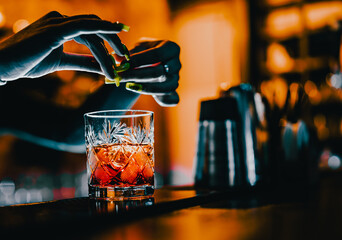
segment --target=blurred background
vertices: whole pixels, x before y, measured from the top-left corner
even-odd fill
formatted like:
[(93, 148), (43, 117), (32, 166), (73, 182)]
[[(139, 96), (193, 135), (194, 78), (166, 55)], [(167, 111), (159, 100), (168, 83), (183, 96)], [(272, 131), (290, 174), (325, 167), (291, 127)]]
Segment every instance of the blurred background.
[[(249, 83), (265, 96), (270, 104), (270, 108), (278, 112), (283, 124), (290, 120), (294, 124), (299, 118), (304, 119), (316, 131), (320, 149), (319, 167), (323, 171), (337, 171), (341, 168), (342, 102), (342, 78), (339, 61), (341, 36), (342, 1), (288, 0), (225, 0), (221, 1), (207, 0), (132, 0), (128, 1), (110, 0), (18, 0), (14, 1), (0, 0), (0, 34), (3, 38), (18, 31), (50, 11), (55, 10), (65, 15), (88, 14), (95, 14), (103, 19), (122, 22), (131, 27), (130, 32), (118, 34), (130, 50), (142, 37), (173, 40), (181, 46), (181, 66), (179, 90), (180, 102), (178, 106), (170, 108), (162, 108), (149, 96), (141, 96), (132, 108), (155, 111), (155, 155), (157, 188), (166, 185), (193, 185), (193, 168), (196, 149), (197, 127), (200, 101), (220, 96), (231, 87), (243, 83)], [(87, 195), (86, 160), (85, 154), (66, 153), (44, 148), (21, 140), (9, 135), (2, 135), (0, 139), (0, 205), (75, 197)], [(93, 74), (70, 71), (62, 71), (50, 75), (43, 80), (46, 90), (31, 87), (30, 94), (36, 98), (50, 101), (67, 108), (76, 108), (103, 84), (103, 77)], [(65, 51), (89, 53), (88, 48), (69, 41), (65, 46)], [(295, 106), (300, 105), (308, 107), (299, 110)], [(40, 86), (40, 79), (35, 82)]]

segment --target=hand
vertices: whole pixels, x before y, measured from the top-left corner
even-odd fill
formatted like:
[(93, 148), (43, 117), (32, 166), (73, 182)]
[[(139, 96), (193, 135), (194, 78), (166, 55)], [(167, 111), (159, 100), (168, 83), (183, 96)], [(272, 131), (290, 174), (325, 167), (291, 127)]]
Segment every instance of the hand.
[[(105, 21), (94, 15), (82, 15), (67, 17), (55, 11), (49, 13), (27, 27), (0, 43), (0, 79), (5, 81), (14, 80), (24, 77), (30, 78), (39, 77), (58, 70), (77, 70), (94, 72), (106, 75), (107, 78), (114, 79), (113, 63), (111, 57), (104, 44), (105, 39), (118, 55), (123, 56), (128, 52), (116, 34), (123, 30), (126, 26), (120, 23), (113, 23)], [(87, 46), (94, 56), (76, 54), (72, 54), (63, 52), (63, 43), (70, 40), (74, 40)]]
[(126, 82), (126, 89), (143, 94), (149, 94), (153, 96), (159, 105), (164, 106), (175, 106), (179, 101), (179, 97), (176, 90), (178, 88), (179, 72), (181, 68), (181, 64), (179, 59), (180, 47), (174, 42), (165, 40), (161, 41), (145, 41), (140, 43), (130, 51), (131, 54), (129, 64), (130, 62), (130, 69), (121, 73), (122, 78), (122, 82)]

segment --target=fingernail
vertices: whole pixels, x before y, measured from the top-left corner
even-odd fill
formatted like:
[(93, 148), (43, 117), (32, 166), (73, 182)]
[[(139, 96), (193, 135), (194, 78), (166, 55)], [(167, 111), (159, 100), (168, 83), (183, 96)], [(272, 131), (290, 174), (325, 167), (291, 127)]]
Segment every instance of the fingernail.
[(127, 61), (131, 60), (130, 59), (129, 55), (125, 54), (124, 55)]
[(123, 25), (122, 30), (126, 32), (128, 32), (130, 29), (130, 27), (124, 24), (121, 25)]
[(119, 74), (119, 72), (123, 72), (129, 69), (130, 68), (130, 64), (127, 62), (125, 63), (120, 64), (122, 65), (116, 66), (116, 70)]
[(105, 84), (115, 84), (116, 82), (114, 80), (108, 79), (106, 76), (105, 79)]
[(126, 46), (125, 44), (122, 44), (124, 51), (124, 55), (127, 61), (131, 60), (130, 59), (130, 55), (129, 51)]
[(119, 87), (120, 85), (120, 83), (121, 77), (117, 77), (113, 80), (115, 80), (116, 87)]
[(141, 84), (133, 83), (126, 83), (126, 89), (127, 89), (140, 92), (141, 90), (142, 92), (142, 86)]
[(124, 24), (119, 22), (120, 21), (116, 21), (115, 23), (121, 26), (122, 31), (128, 32), (130, 29), (130, 27)]
[(118, 88), (120, 85), (121, 77), (115, 77), (114, 80), (111, 80), (107, 78), (105, 78), (105, 84), (115, 84)]

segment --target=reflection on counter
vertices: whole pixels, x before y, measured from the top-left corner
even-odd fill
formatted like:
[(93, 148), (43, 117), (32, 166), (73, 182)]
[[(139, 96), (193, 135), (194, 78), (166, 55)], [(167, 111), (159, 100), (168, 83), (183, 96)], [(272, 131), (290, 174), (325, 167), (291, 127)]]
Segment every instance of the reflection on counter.
[(146, 207), (154, 205), (155, 202), (154, 197), (150, 197), (137, 200), (110, 201), (102, 200), (90, 199), (89, 202), (90, 210), (92, 215), (114, 214), (120, 214), (125, 212), (130, 211), (135, 208), (142, 207)]
[[(47, 201), (72, 198), (87, 197), (88, 195), (88, 181), (85, 166), (85, 155), (71, 155), (74, 160), (78, 158), (76, 166), (72, 167), (65, 164), (59, 171), (54, 171), (48, 167), (38, 166), (35, 164), (29, 167), (23, 167), (19, 165), (15, 165), (13, 171), (12, 167), (8, 167), (9, 173), (2, 176), (0, 176), (0, 207), (9, 205), (18, 204), (42, 202)], [(156, 189), (160, 189), (163, 185), (163, 176), (157, 172), (155, 174), (155, 185)], [(36, 154), (37, 158), (40, 154)], [(53, 162), (49, 163), (53, 166)], [(31, 155), (27, 153), (29, 157)], [(71, 161), (67, 162), (70, 164)]]
[(3, 179), (0, 183), (0, 206), (47, 201), (61, 199), (79, 197), (83, 197), (88, 195), (88, 189), (86, 172), (84, 171), (75, 174), (63, 173), (56, 175), (42, 173), (41, 175), (23, 174), (19, 175), (17, 179)]

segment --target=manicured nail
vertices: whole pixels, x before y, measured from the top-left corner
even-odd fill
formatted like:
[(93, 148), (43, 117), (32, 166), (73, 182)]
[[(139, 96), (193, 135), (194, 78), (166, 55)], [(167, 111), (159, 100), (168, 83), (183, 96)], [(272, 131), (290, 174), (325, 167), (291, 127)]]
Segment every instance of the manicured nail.
[(113, 79), (115, 80), (111, 80), (107, 78), (105, 78), (105, 84), (115, 84), (118, 88), (120, 85), (121, 77), (117, 77), (115, 78)]
[(115, 78), (114, 80), (111, 80), (107, 78), (105, 78), (105, 84), (115, 84), (118, 88), (120, 85), (121, 77), (117, 77), (119, 78)]
[(130, 27), (124, 24), (119, 22), (120, 21), (116, 21), (116, 24), (120, 25), (122, 30), (123, 31), (128, 32), (130, 29)]
[(140, 92), (141, 90), (142, 92), (142, 86), (141, 84), (133, 83), (126, 83), (126, 89), (127, 89)]
[(115, 84), (116, 83), (115, 80), (108, 79), (106, 76), (105, 80), (105, 84)]
[(117, 77), (113, 80), (115, 80), (116, 87), (119, 87), (120, 85), (121, 77)]
[(130, 64), (128, 62), (124, 63), (120, 64), (122, 65), (116, 66), (116, 70), (118, 73), (123, 72), (129, 69), (130, 68)]
[(122, 44), (124, 51), (124, 55), (127, 61), (131, 60), (130, 59), (130, 55), (129, 51), (126, 46), (125, 44)]
[(124, 24), (121, 25), (123, 25), (122, 30), (126, 32), (128, 32), (130, 29), (130, 27)]

